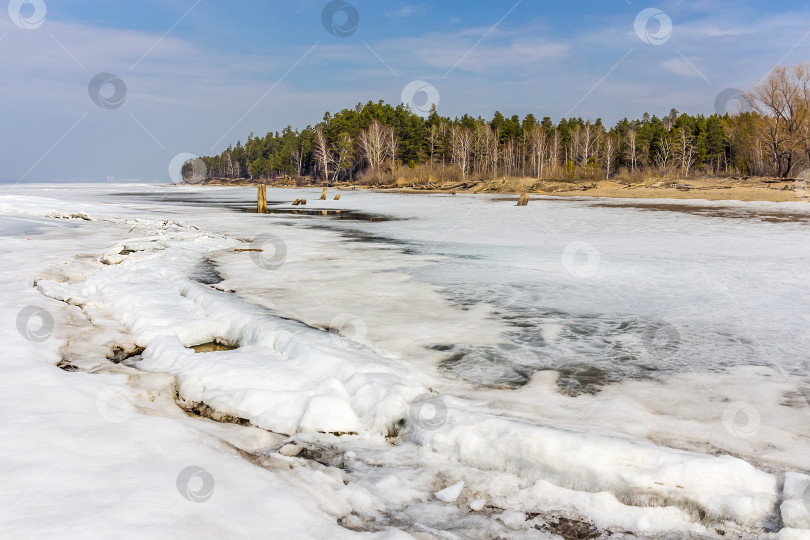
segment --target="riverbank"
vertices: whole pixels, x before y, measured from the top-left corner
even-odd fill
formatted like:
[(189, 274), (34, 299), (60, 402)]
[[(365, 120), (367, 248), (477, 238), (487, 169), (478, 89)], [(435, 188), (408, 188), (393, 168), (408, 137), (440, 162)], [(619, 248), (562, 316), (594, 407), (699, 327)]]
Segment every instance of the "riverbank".
[[(596, 182), (547, 180), (542, 181), (532, 178), (508, 178), (485, 181), (471, 181), (459, 184), (386, 185), (340, 184), (328, 184), (320, 182), (301, 182), (297, 184), (273, 181), (266, 182), (269, 187), (302, 188), (327, 187), (340, 190), (373, 190), (387, 192), (414, 193), (475, 193), (506, 194), (527, 193), (535, 195), (548, 195), (564, 197), (583, 196), (605, 198), (672, 199), (687, 199), (786, 202), (810, 201), (810, 192), (805, 181), (793, 179), (777, 179), (765, 177), (700, 177), (684, 179), (650, 179), (633, 184), (605, 181)], [(242, 186), (257, 185), (261, 182), (246, 180), (235, 181), (214, 180), (206, 181), (205, 185), (224, 186)]]

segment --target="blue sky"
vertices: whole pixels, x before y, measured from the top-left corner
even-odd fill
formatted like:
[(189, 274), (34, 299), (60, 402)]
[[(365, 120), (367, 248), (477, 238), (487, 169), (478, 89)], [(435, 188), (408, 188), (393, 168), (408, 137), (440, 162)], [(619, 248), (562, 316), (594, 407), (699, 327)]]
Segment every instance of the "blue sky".
[[(810, 9), (806, 2), (675, 0), (651, 3), (636, 0), (463, 2), (459, 1), (413, 2), (353, 0), (332, 19), (339, 29), (350, 9), (360, 18), (356, 29), (343, 37), (330, 33), (321, 20), (326, 0), (257, 1), (176, 0), (127, 2), (106, 0), (11, 0), (10, 14), (0, 10), (0, 100), (1, 181), (131, 179), (169, 181), (168, 165), (177, 153), (214, 154), (248, 134), (318, 123), (324, 113), (372, 99), (398, 103), (408, 82), (421, 79), (434, 87), (442, 115), (472, 114), (490, 117), (496, 109), (508, 115), (599, 117), (609, 123), (648, 112), (663, 115), (673, 107), (685, 113), (712, 113), (716, 96), (726, 88), (748, 89), (775, 64), (810, 60)], [(98, 73), (112, 73), (127, 88), (117, 101), (112, 83), (99, 88), (116, 108), (99, 107), (89, 96), (88, 85)], [(635, 20), (648, 7), (671, 22), (671, 33), (657, 16), (636, 33)]]

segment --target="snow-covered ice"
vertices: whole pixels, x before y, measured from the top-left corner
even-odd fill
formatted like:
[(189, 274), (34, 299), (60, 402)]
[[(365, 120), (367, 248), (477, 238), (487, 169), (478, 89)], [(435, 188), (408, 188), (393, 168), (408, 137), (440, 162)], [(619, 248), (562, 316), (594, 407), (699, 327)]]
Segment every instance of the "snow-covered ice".
[[(3, 528), (16, 536), (148, 533), (159, 536), (267, 536), (266, 530), (295, 537), (554, 538), (567, 535), (560, 518), (602, 531), (647, 537), (671, 533), (709, 537), (799, 538), (810, 528), (810, 452), (808, 271), (810, 204), (654, 202), (536, 199), (522, 209), (503, 196), (455, 196), (344, 192), (340, 201), (317, 201), (314, 190), (270, 190), (271, 215), (239, 211), (252, 206), (253, 188), (49, 185), (0, 187), (0, 227), (6, 255), (0, 269), (4, 295), (4, 372), (3, 475), (11, 489), (0, 490)], [(309, 198), (306, 213), (294, 213), (289, 201)], [(197, 353), (193, 347), (214, 342), (225, 345)], [(108, 361), (115, 351), (130, 357), (118, 364)]]

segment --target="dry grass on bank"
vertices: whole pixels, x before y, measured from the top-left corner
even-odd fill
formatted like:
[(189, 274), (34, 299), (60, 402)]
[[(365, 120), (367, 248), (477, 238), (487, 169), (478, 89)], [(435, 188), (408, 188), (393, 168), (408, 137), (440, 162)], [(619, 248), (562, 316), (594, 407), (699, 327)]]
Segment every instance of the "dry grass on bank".
[(212, 185), (252, 185), (263, 183), (278, 187), (317, 187), (391, 189), (412, 192), (448, 191), (474, 193), (528, 193), (561, 196), (581, 196), (627, 198), (660, 198), (761, 201), (810, 201), (810, 187), (801, 181), (759, 177), (702, 175), (685, 178), (674, 175), (663, 176), (622, 171), (607, 180), (574, 179), (564, 178), (538, 180), (530, 177), (503, 176), (493, 179), (463, 178), (459, 168), (439, 165), (430, 166), (422, 165), (413, 168), (401, 167), (392, 172), (376, 173), (368, 172), (350, 182), (330, 184), (310, 178), (288, 178), (257, 180), (212, 179), (204, 183)]

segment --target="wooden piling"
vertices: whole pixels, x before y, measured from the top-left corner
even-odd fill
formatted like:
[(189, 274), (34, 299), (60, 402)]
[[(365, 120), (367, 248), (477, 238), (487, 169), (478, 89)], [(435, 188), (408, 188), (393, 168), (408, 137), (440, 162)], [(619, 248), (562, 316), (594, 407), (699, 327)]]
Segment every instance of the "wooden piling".
[(267, 202), (266, 185), (262, 185), (258, 186), (258, 198), (257, 196), (258, 201), (257, 212), (260, 213), (267, 213)]
[(523, 193), (525, 194), (521, 194), (518, 201), (517, 206), (527, 206), (529, 202), (529, 194), (527, 193)]
[(319, 200), (326, 200), (328, 188), (323, 188), (322, 193), (322, 194)]

